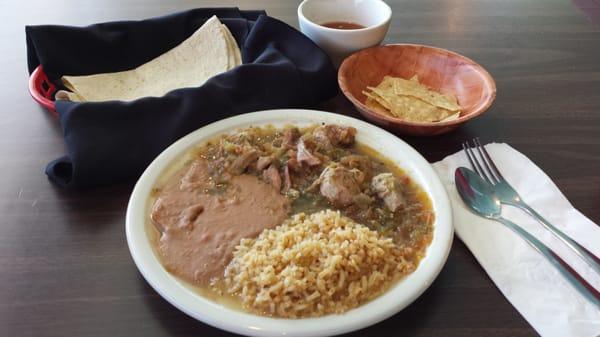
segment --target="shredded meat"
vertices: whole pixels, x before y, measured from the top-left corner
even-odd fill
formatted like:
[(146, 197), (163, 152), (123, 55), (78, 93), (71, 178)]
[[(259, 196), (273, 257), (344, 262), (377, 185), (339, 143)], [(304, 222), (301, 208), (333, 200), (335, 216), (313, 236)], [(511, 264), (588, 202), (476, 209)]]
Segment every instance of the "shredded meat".
[(357, 169), (365, 174), (365, 180), (370, 180), (372, 176), (373, 172), (373, 167), (372, 162), (370, 158), (364, 155), (348, 155), (341, 158), (340, 161), (341, 164), (351, 169)]
[(321, 144), (323, 144), (323, 148), (340, 145), (343, 146), (349, 146), (354, 143), (357, 130), (352, 127), (346, 127), (334, 125), (326, 125), (318, 127), (313, 130), (313, 135), (316, 140)]
[(287, 163), (284, 168), (284, 187), (283, 191), (285, 192), (289, 190), (292, 186), (292, 183), (289, 171), (289, 167)]
[(338, 207), (344, 207), (353, 203), (357, 195), (361, 194), (360, 185), (364, 176), (361, 172), (355, 169), (350, 170), (338, 165), (330, 165), (323, 170), (319, 179), (320, 181), (320, 193), (334, 205)]
[(313, 130), (313, 137), (316, 142), (321, 149), (331, 149), (334, 147), (329, 139), (329, 138), (325, 127), (321, 126)]
[(326, 127), (328, 131), (330, 139), (334, 145), (350, 146), (354, 143), (357, 130), (352, 127), (346, 127), (334, 125), (327, 125)]
[(405, 199), (401, 191), (397, 181), (394, 176), (390, 173), (381, 173), (374, 177), (371, 182), (371, 189), (376, 193), (379, 198), (381, 198), (386, 206), (390, 211), (395, 212), (399, 208), (405, 204)]
[(291, 128), (287, 129), (283, 132), (282, 147), (285, 148), (291, 149), (295, 147), (296, 146), (296, 142), (299, 138), (300, 137), (300, 133), (298, 129), (296, 128)]
[(280, 191), (281, 189), (282, 184), (282, 180), (279, 172), (275, 165), (270, 165), (267, 169), (263, 171), (263, 179), (273, 186), (277, 191)]
[(296, 157), (297, 161), (301, 164), (305, 164), (309, 166), (316, 166), (321, 164), (321, 160), (317, 157), (311, 153), (311, 152), (307, 147), (307, 145), (303, 139), (300, 139), (297, 144), (297, 153)]
[(296, 151), (292, 150), (289, 150), (288, 152), (290, 157), (289, 158), (287, 162), (287, 165), (291, 171), (295, 172), (299, 172), (301, 169), (301, 165), (299, 161), (297, 159), (297, 155)]
[(230, 168), (230, 172), (234, 174), (240, 174), (244, 172), (248, 166), (257, 160), (259, 156), (259, 152), (254, 149), (249, 149), (241, 154), (235, 159)]
[(274, 159), (273, 156), (262, 156), (258, 158), (256, 166), (257, 166), (257, 170), (261, 171), (262, 170), (266, 168), (273, 163)]

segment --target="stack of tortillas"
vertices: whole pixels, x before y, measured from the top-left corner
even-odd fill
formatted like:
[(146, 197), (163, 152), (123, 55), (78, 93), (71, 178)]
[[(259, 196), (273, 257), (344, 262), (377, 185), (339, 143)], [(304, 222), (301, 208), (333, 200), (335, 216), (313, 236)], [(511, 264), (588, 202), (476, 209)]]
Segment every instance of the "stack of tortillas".
[(240, 65), (242, 61), (239, 47), (228, 28), (219, 21), (217, 17), (213, 16), (190, 37), (177, 46), (154, 59), (131, 70), (82, 76), (65, 76), (61, 78), (63, 83), (70, 91), (59, 91), (56, 95), (56, 99), (84, 102), (116, 100), (129, 101), (144, 97), (160, 97), (175, 89), (200, 86), (210, 78)]

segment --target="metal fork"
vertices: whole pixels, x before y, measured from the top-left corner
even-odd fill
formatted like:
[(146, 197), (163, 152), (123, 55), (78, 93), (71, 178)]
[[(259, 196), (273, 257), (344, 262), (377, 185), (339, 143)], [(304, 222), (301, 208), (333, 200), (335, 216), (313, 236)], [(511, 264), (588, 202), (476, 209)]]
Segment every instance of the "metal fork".
[(554, 235), (570, 248), (581, 258), (600, 276), (600, 259), (568, 236), (549, 222), (526, 203), (523, 200), (517, 192), (505, 179), (500, 172), (484, 147), (480, 143), (479, 138), (475, 138), (473, 141), (480, 159), (475, 154), (475, 152), (467, 140), (462, 145), (464, 150), (473, 169), (484, 179), (488, 182), (493, 185), (494, 192), (501, 203), (517, 207), (526, 212), (535, 219)]

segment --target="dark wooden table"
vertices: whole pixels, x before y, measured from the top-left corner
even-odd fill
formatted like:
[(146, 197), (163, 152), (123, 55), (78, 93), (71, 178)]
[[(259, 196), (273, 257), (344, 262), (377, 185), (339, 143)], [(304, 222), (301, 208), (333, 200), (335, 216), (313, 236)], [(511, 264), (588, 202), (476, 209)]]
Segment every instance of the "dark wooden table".
[[(224, 336), (228, 334), (188, 317), (161, 298), (142, 278), (129, 255), (124, 232), (124, 214), (133, 183), (83, 192), (64, 191), (50, 184), (42, 172), (47, 162), (65, 152), (59, 124), (31, 100), (27, 91), (27, 80), (24, 25), (48, 23), (78, 25), (111, 20), (145, 18), (194, 7), (237, 5), (232, 1), (83, 0), (79, 1), (3, 1), (0, 7), (0, 89), (2, 104), (0, 123), (0, 336)], [(433, 138), (403, 138), (432, 162), (458, 150), (461, 141), (478, 135), (485, 141), (507, 142), (527, 155), (549, 174), (577, 208), (596, 222), (600, 222), (600, 43), (600, 26), (590, 23), (574, 3), (555, 0), (416, 0), (412, 1), (388, 1), (394, 10), (393, 21), (386, 41), (422, 43), (450, 49), (473, 58), (489, 70), (497, 82), (498, 96), (494, 105), (485, 115), (453, 133)], [(357, 336), (403, 335), (408, 336), (528, 336), (537, 334), (500, 293), (463, 244), (456, 240), (446, 265), (434, 284), (412, 305), (386, 321), (350, 335)], [(264, 8), (273, 16), (297, 27), (296, 8), (299, 1), (250, 0), (239, 3), (242, 8)], [(356, 115), (351, 105), (341, 96), (319, 108)], [(579, 0), (580, 7), (593, 11), (595, 0)]]

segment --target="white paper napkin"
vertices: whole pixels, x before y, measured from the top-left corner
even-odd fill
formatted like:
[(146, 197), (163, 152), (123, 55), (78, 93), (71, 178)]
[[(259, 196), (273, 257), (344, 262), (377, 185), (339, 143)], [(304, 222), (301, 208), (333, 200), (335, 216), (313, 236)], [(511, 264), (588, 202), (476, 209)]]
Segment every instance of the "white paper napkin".
[[(433, 164), (446, 188), (452, 204), (454, 225), (457, 235), (466, 245), (499, 289), (541, 336), (557, 336), (600, 337), (600, 310), (580, 295), (544, 258), (519, 237), (501, 224), (475, 215), (468, 210), (459, 196), (454, 183), (455, 168), (462, 166), (470, 167), (465, 152), (461, 151)], [(600, 256), (600, 227), (576, 210), (547, 175), (529, 159), (508, 145), (492, 143), (485, 146), (504, 177), (519, 193), (526, 202), (554, 225), (597, 256)], [(532, 218), (522, 211), (510, 206), (503, 206), (502, 215), (521, 226), (548, 246), (584, 277), (593, 286), (600, 290), (600, 278), (574, 253)]]

